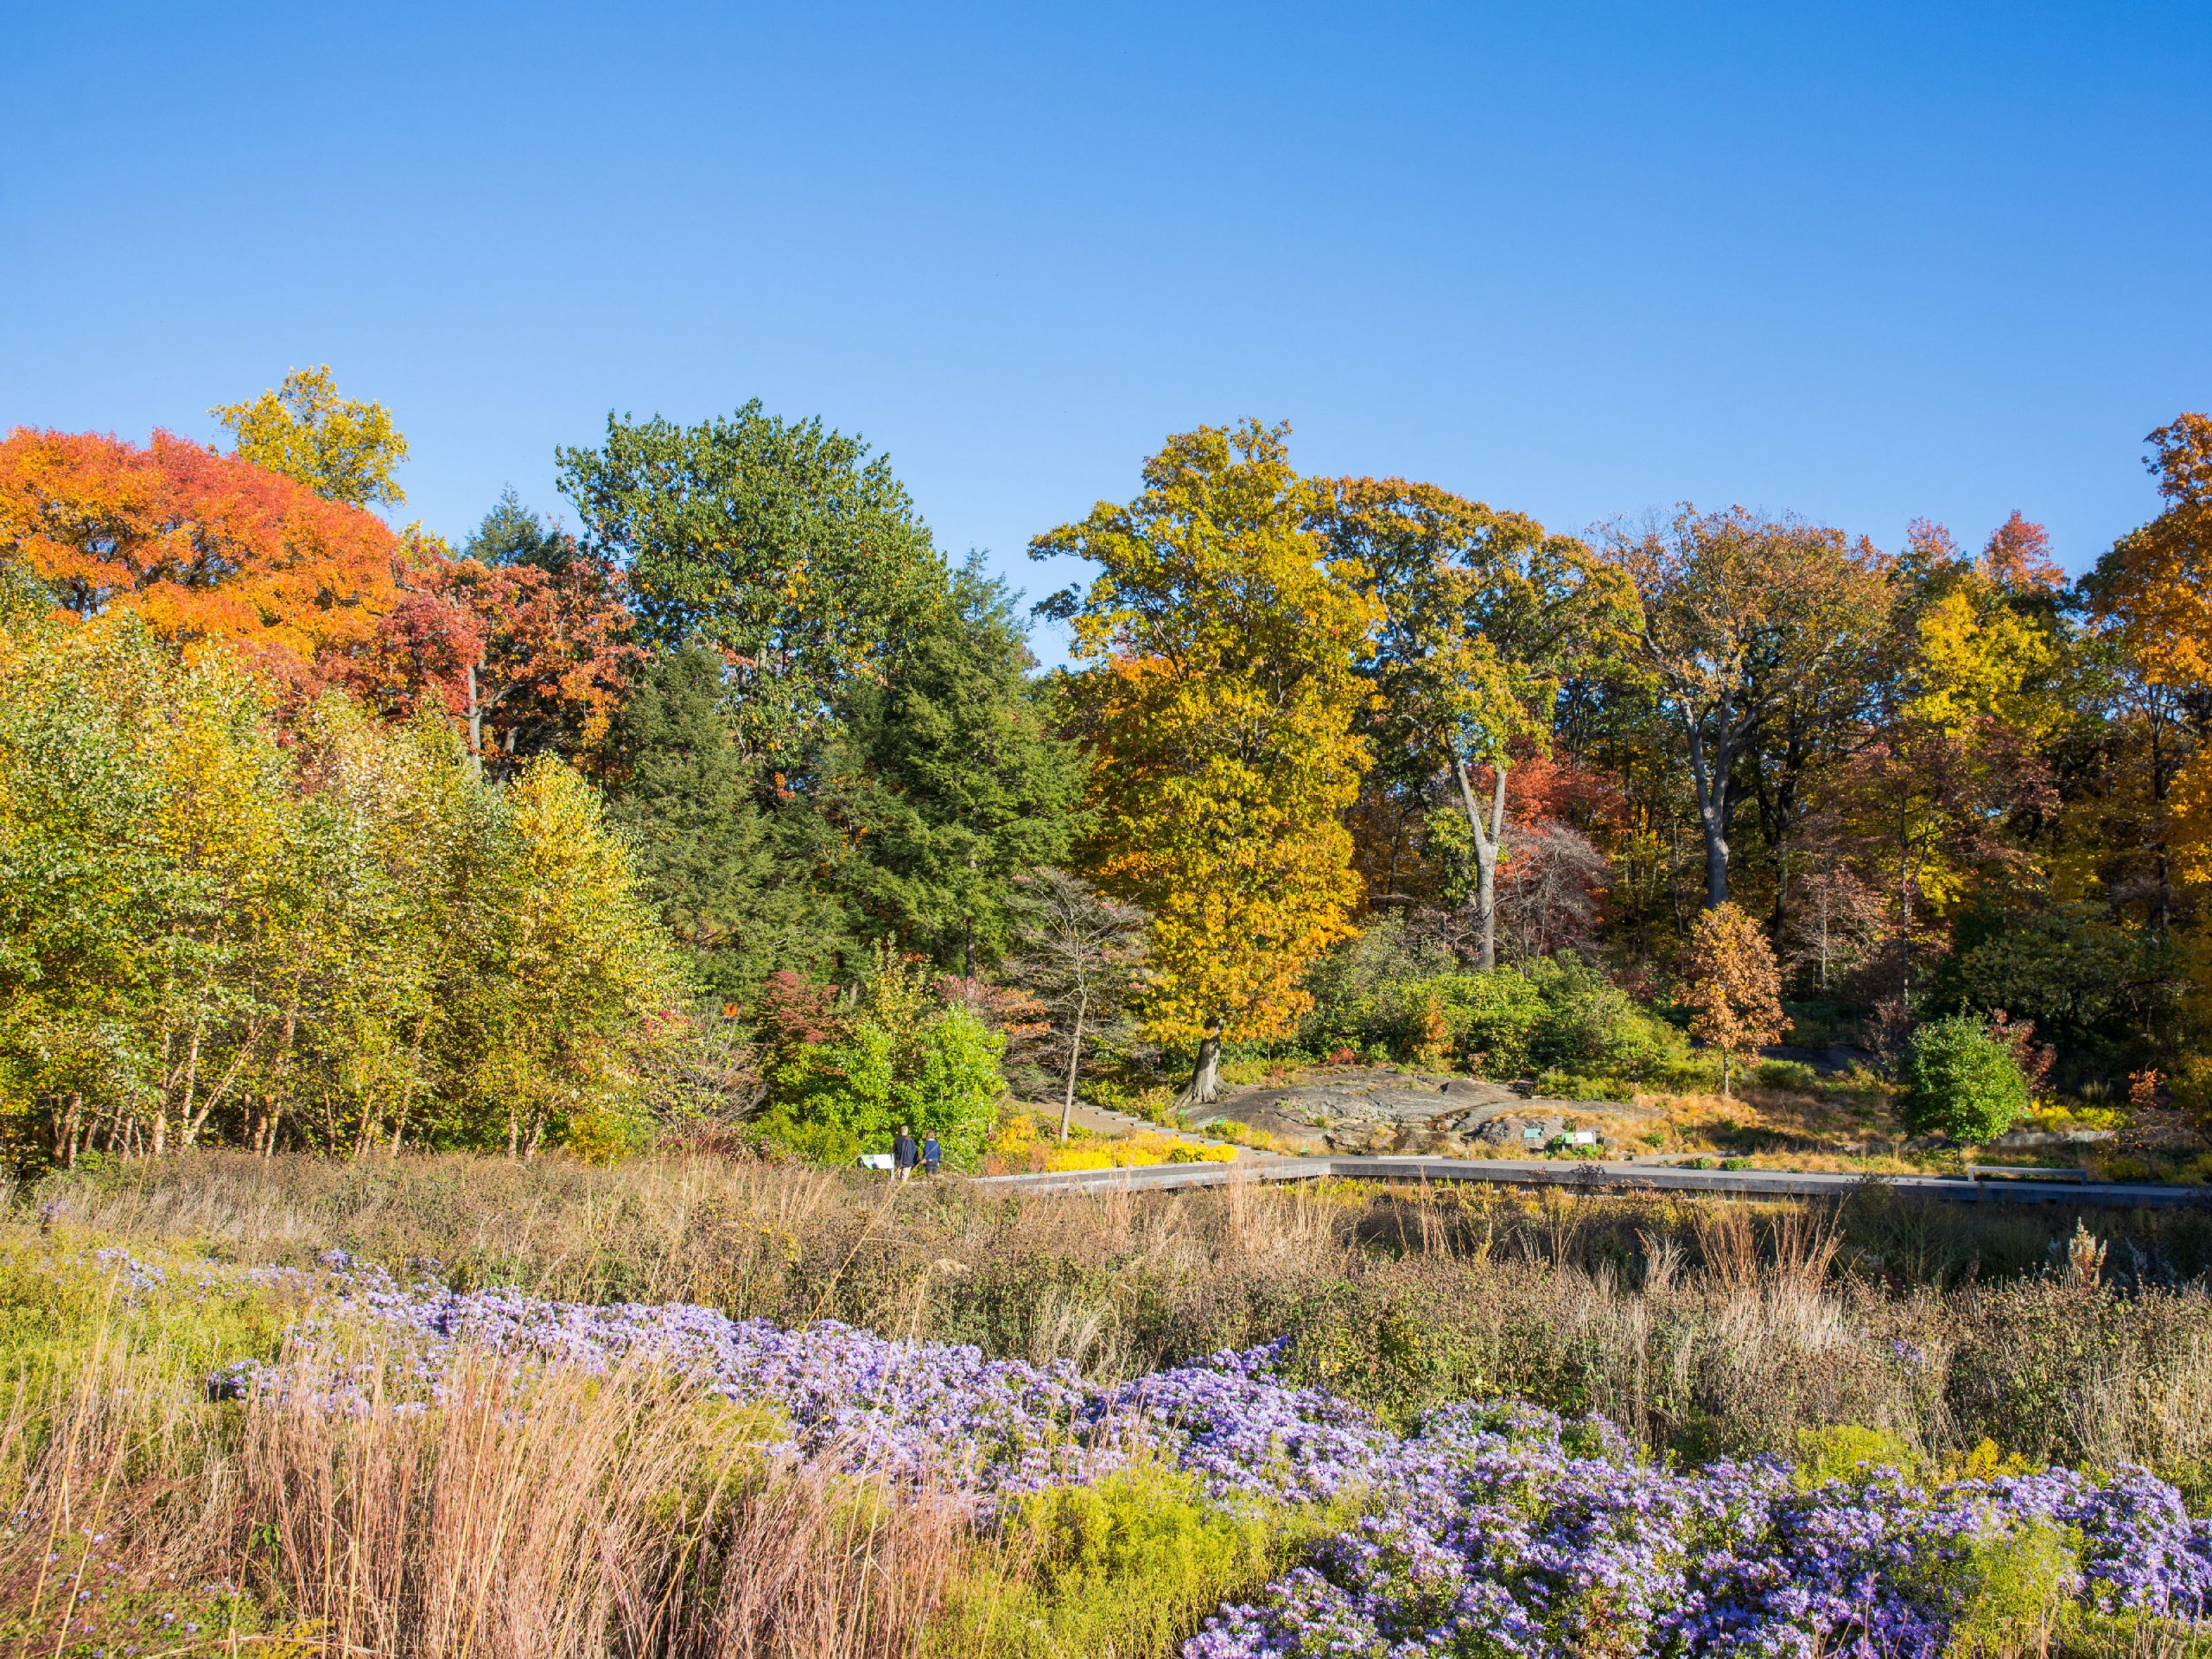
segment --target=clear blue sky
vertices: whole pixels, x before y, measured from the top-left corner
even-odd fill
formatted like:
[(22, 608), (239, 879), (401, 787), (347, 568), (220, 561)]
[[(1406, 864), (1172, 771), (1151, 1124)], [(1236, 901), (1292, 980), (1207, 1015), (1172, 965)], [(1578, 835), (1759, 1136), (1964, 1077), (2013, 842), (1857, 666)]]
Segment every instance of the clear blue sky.
[(2082, 5), (972, 6), (13, 6), (0, 53), (0, 423), (218, 435), (205, 410), (326, 359), (350, 392), (388, 403), (413, 442), (401, 514), (461, 535), (506, 485), (552, 508), (555, 444), (594, 442), (610, 410), (694, 420), (758, 396), (780, 414), (817, 414), (886, 448), (949, 551), (981, 548), (1034, 594), (1066, 578), (1021, 558), (1030, 535), (1135, 488), (1137, 463), (1169, 431), (1251, 414), (1291, 420), (1304, 468), (1421, 475), (1570, 529), (1682, 499), (1798, 511), (1898, 545), (1908, 518), (1936, 516), (1974, 545), (2014, 506), (2047, 523), (2075, 570), (2153, 506), (2140, 437), (2180, 409), (2212, 404), (2212, 4)]

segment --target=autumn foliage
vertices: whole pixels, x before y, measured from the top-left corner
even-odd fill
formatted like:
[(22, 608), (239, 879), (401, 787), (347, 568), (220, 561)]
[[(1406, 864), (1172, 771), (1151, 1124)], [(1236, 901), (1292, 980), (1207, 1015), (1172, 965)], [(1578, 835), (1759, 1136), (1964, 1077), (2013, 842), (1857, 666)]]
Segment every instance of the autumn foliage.
[(1722, 1058), (1722, 1093), (1729, 1094), (1732, 1063), (1780, 1039), (1784, 1027), (1780, 1001), (1780, 978), (1772, 950), (1757, 924), (1737, 906), (1728, 902), (1702, 912), (1694, 931), (1687, 959), (1683, 1000), (1692, 1010), (1691, 1033), (1719, 1052)]
[(1077, 727), (1091, 749), (1095, 873), (1105, 890), (1144, 907), (1153, 917), (1149, 1026), (1159, 1037), (1201, 1045), (1198, 1096), (1210, 1096), (1209, 1062), (1222, 1039), (1281, 1038), (1311, 1004), (1304, 975), (1323, 950), (1347, 935), (1358, 891), (1344, 820), (1370, 757), (1353, 721), (1365, 695), (1351, 664), (1374, 610), (1341, 571), (1328, 568), (1311, 525), (1319, 493), (1289, 468), (1282, 432), (1250, 423), (1235, 430), (1205, 428), (1175, 438), (1144, 467), (1145, 493), (1127, 506), (1101, 504), (1088, 518), (1037, 539), (1035, 553), (1076, 553), (1103, 568), (1085, 594), (1067, 601), (1078, 659), (1096, 665), (1075, 684)]
[(580, 556), (556, 572), (532, 564), (493, 565), (418, 543), (399, 599), (341, 670), (347, 689), (386, 714), (403, 718), (427, 708), (449, 717), (463, 734), (472, 754), (503, 770), (524, 756), (550, 749), (588, 757), (601, 747), (642, 649), (632, 642), (615, 574)]
[(364, 646), (399, 598), (400, 543), (379, 518), (360, 508), (327, 499), (297, 481), (161, 431), (143, 448), (113, 437), (17, 428), (0, 446), (0, 558), (21, 561), (79, 619), (120, 609), (137, 612), (158, 636), (193, 647), (221, 641), (249, 662), (289, 679), (313, 678), (320, 664)]

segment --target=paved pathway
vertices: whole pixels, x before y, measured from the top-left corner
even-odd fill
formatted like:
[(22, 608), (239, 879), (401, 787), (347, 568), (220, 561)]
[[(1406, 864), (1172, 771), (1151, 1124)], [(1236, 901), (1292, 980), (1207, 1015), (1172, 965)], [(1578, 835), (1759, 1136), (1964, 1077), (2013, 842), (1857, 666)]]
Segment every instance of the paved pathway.
[(975, 1184), (1014, 1191), (1173, 1191), (1225, 1185), (1236, 1180), (1287, 1181), (1331, 1177), (1398, 1182), (1464, 1182), (1598, 1190), (1653, 1190), (1757, 1197), (1841, 1197), (1866, 1184), (1883, 1185), (1901, 1192), (1956, 1201), (1991, 1203), (2058, 1203), (2111, 1207), (2173, 1207), (2212, 1204), (2212, 1187), (1918, 1175), (1867, 1175), (1832, 1172), (1692, 1169), (1664, 1165), (1563, 1160), (1529, 1160), (1355, 1156), (1267, 1159), (1223, 1164), (1175, 1165), (979, 1178)]

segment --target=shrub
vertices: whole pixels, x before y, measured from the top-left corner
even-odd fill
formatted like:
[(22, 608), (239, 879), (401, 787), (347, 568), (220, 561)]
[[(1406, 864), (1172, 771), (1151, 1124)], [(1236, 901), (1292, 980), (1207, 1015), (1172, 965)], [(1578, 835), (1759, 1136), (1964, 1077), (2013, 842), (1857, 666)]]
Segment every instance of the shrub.
[(1402, 988), (1450, 974), (1457, 965), (1452, 952), (1433, 941), (1409, 937), (1402, 918), (1392, 916), (1363, 930), (1359, 936), (1324, 956), (1309, 974), (1307, 986), (1316, 1001), (1300, 1033), (1302, 1045), (1319, 1055), (1342, 1048), (1360, 1051), (1376, 1045), (1396, 1046), (1408, 1009)]
[(1813, 1067), (1801, 1061), (1761, 1060), (1751, 1072), (1754, 1079), (1760, 1086), (1808, 1093), (1815, 1092), (1819, 1085), (1819, 1075)]
[(1534, 982), (1519, 969), (1508, 968), (1487, 973), (1446, 975), (1427, 982), (1424, 989), (1439, 1001), (1459, 1056), (1473, 1068), (1491, 1077), (1512, 1077), (1526, 1074), (1535, 1064), (1535, 1039), (1545, 1014), (1541, 995)]
[(2002, 1135), (2029, 1107), (2027, 1082), (2010, 1047), (1991, 1036), (1982, 1020), (1961, 1014), (1924, 1024), (1914, 1035), (1906, 1068), (1906, 1087), (1899, 1103), (1903, 1123), (1910, 1135), (1940, 1134), (1968, 1143), (1983, 1144)]
[(1976, 941), (1970, 928), (1961, 928), (1961, 949), (1939, 981), (1938, 995), (1955, 995), (1974, 1007), (2002, 1009), (2032, 1020), (2044, 1034), (2070, 1052), (2112, 1052), (2133, 1047), (2145, 1027), (2155, 1028), (2173, 1008), (2183, 976), (2172, 952), (2147, 931), (2113, 925), (2088, 906), (2063, 904), (2028, 915), (2005, 918)]
[(1141, 1464), (1086, 1486), (1055, 1486), (1019, 1501), (1006, 1526), (1009, 1559), (1027, 1563), (1027, 1571), (1009, 1580), (1001, 1572), (976, 1573), (956, 1587), (940, 1651), (1072, 1659), (1074, 1656), (1167, 1656), (1219, 1604), (1253, 1593), (1321, 1528), (1315, 1518), (1260, 1502), (1227, 1509), (1208, 1501), (1199, 1482), (1168, 1466)]
[(1582, 959), (1569, 957), (1535, 962), (1522, 970), (1537, 991), (1541, 1008), (1532, 1045), (1532, 1058), (1538, 1065), (1580, 1074), (1643, 1079), (1686, 1058), (1686, 1047), (1678, 1032), (1637, 1005), (1627, 993)]
[(862, 1009), (842, 1020), (830, 1040), (788, 1044), (769, 1071), (766, 1131), (810, 1158), (830, 1162), (848, 1161), (861, 1151), (887, 1148), (899, 1123), (910, 1126), (917, 1137), (936, 1133), (950, 1165), (971, 1168), (979, 1160), (1006, 1087), (999, 1066), (1005, 1042), (964, 1005), (935, 1006), (915, 975), (893, 965), (880, 969)]

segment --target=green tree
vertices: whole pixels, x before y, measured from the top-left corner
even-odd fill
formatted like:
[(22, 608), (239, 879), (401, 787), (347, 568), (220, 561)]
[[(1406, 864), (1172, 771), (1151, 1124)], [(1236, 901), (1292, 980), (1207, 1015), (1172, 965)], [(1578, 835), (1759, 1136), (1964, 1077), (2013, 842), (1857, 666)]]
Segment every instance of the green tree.
[[(1445, 774), (1463, 820), (1474, 868), (1479, 967), (1496, 966), (1497, 868), (1505, 852), (1509, 771), (1520, 753), (1548, 748), (1559, 681), (1576, 663), (1609, 649), (1634, 617), (1634, 595), (1618, 573), (1573, 538), (1548, 535), (1535, 520), (1405, 480), (1344, 479), (1334, 482), (1319, 523), (1338, 564), (1361, 572), (1382, 616), (1362, 664), (1381, 694), (1384, 743), (1408, 750), (1420, 772)], [(1489, 803), (1478, 799), (1478, 772), (1490, 773)]]
[(235, 436), (237, 454), (245, 461), (297, 480), (328, 499), (360, 506), (400, 504), (406, 499), (393, 474), (410, 447), (385, 405), (340, 397), (327, 365), (289, 372), (281, 388), (264, 392), (258, 398), (210, 410)]
[(563, 575), (582, 554), (575, 537), (524, 505), (511, 486), (503, 493), (465, 544), (462, 556), (493, 567), (534, 566), (556, 576)]
[(1906, 1086), (1898, 1103), (1906, 1131), (1914, 1135), (1940, 1134), (1971, 1144), (1985, 1144), (2004, 1134), (2031, 1103), (2027, 1083), (2012, 1049), (1992, 1035), (1980, 1018), (1961, 1014), (1928, 1022), (1915, 1031), (1907, 1065)]
[(652, 643), (668, 648), (697, 640), (724, 655), (732, 727), (741, 748), (774, 770), (794, 775), (810, 765), (830, 708), (850, 679), (875, 671), (915, 587), (942, 579), (942, 560), (887, 460), (861, 440), (826, 428), (819, 419), (791, 423), (766, 414), (756, 399), (732, 415), (686, 428), (658, 417), (643, 423), (611, 416), (601, 448), (559, 449), (560, 488), (575, 504), (588, 537), (627, 569), (631, 599)]
[(769, 1069), (769, 1129), (822, 1161), (846, 1162), (863, 1151), (887, 1149), (899, 1126), (939, 1136), (946, 1159), (956, 1167), (972, 1167), (978, 1160), (1006, 1089), (999, 1065), (1005, 1041), (966, 1006), (948, 1003), (931, 991), (918, 967), (879, 950), (856, 1008), (830, 1020), (817, 1040), (785, 1042)]
[(578, 773), (552, 755), (540, 755), (501, 795), (500, 877), (504, 896), (468, 982), (485, 1042), (469, 1083), (470, 1091), (503, 1127), (509, 1155), (533, 1155), (550, 1128), (602, 1141), (611, 1137), (588, 1121), (634, 1112), (633, 1047), (652, 1016), (668, 1012), (689, 995), (631, 869), (627, 847), (606, 826), (599, 797)]
[(847, 689), (823, 767), (824, 809), (842, 830), (848, 848), (839, 882), (868, 924), (964, 977), (1003, 957), (1009, 944), (1014, 878), (1064, 856), (1082, 785), (1080, 754), (1050, 729), (1044, 699), (1026, 672), (1033, 664), (1006, 588), (970, 563), (943, 589), (918, 595), (875, 677), (856, 677)]
[(1640, 605), (1635, 658), (1682, 742), (1706, 865), (1705, 905), (1714, 909), (1730, 900), (1730, 834), (1745, 781), (1745, 765), (1768, 729), (1796, 726), (1802, 743), (1815, 731), (1834, 748), (1835, 734), (1864, 716), (1891, 639), (1892, 591), (1887, 562), (1865, 540), (1791, 518), (1766, 519), (1740, 508), (1701, 514), (1686, 504), (1666, 525), (1612, 531), (1607, 551), (1636, 588)]
[(819, 876), (842, 855), (828, 830), (803, 800), (760, 800), (761, 770), (733, 741), (724, 700), (722, 663), (713, 652), (695, 644), (670, 651), (654, 660), (618, 716), (614, 743), (623, 769), (609, 815), (632, 838), (638, 874), (674, 941), (688, 953), (702, 985), (719, 1001), (747, 1001), (776, 968), (823, 975), (836, 970), (849, 927), (841, 903)]
[(72, 625), (10, 613), (0, 626), (0, 1090), (18, 1128), (44, 1110), (46, 1151), (66, 1164), (87, 1149), (131, 1157), (223, 1139), (266, 1150), (283, 1141), (360, 1154), (410, 1141), (531, 1148), (550, 1135), (599, 1147), (644, 1103), (637, 1058), (659, 1039), (661, 1013), (688, 993), (588, 784), (547, 758), (505, 789), (486, 779), (441, 720), (383, 726), (334, 692), (293, 715), (281, 743), (260, 683), (219, 651), (185, 655), (128, 613)]

